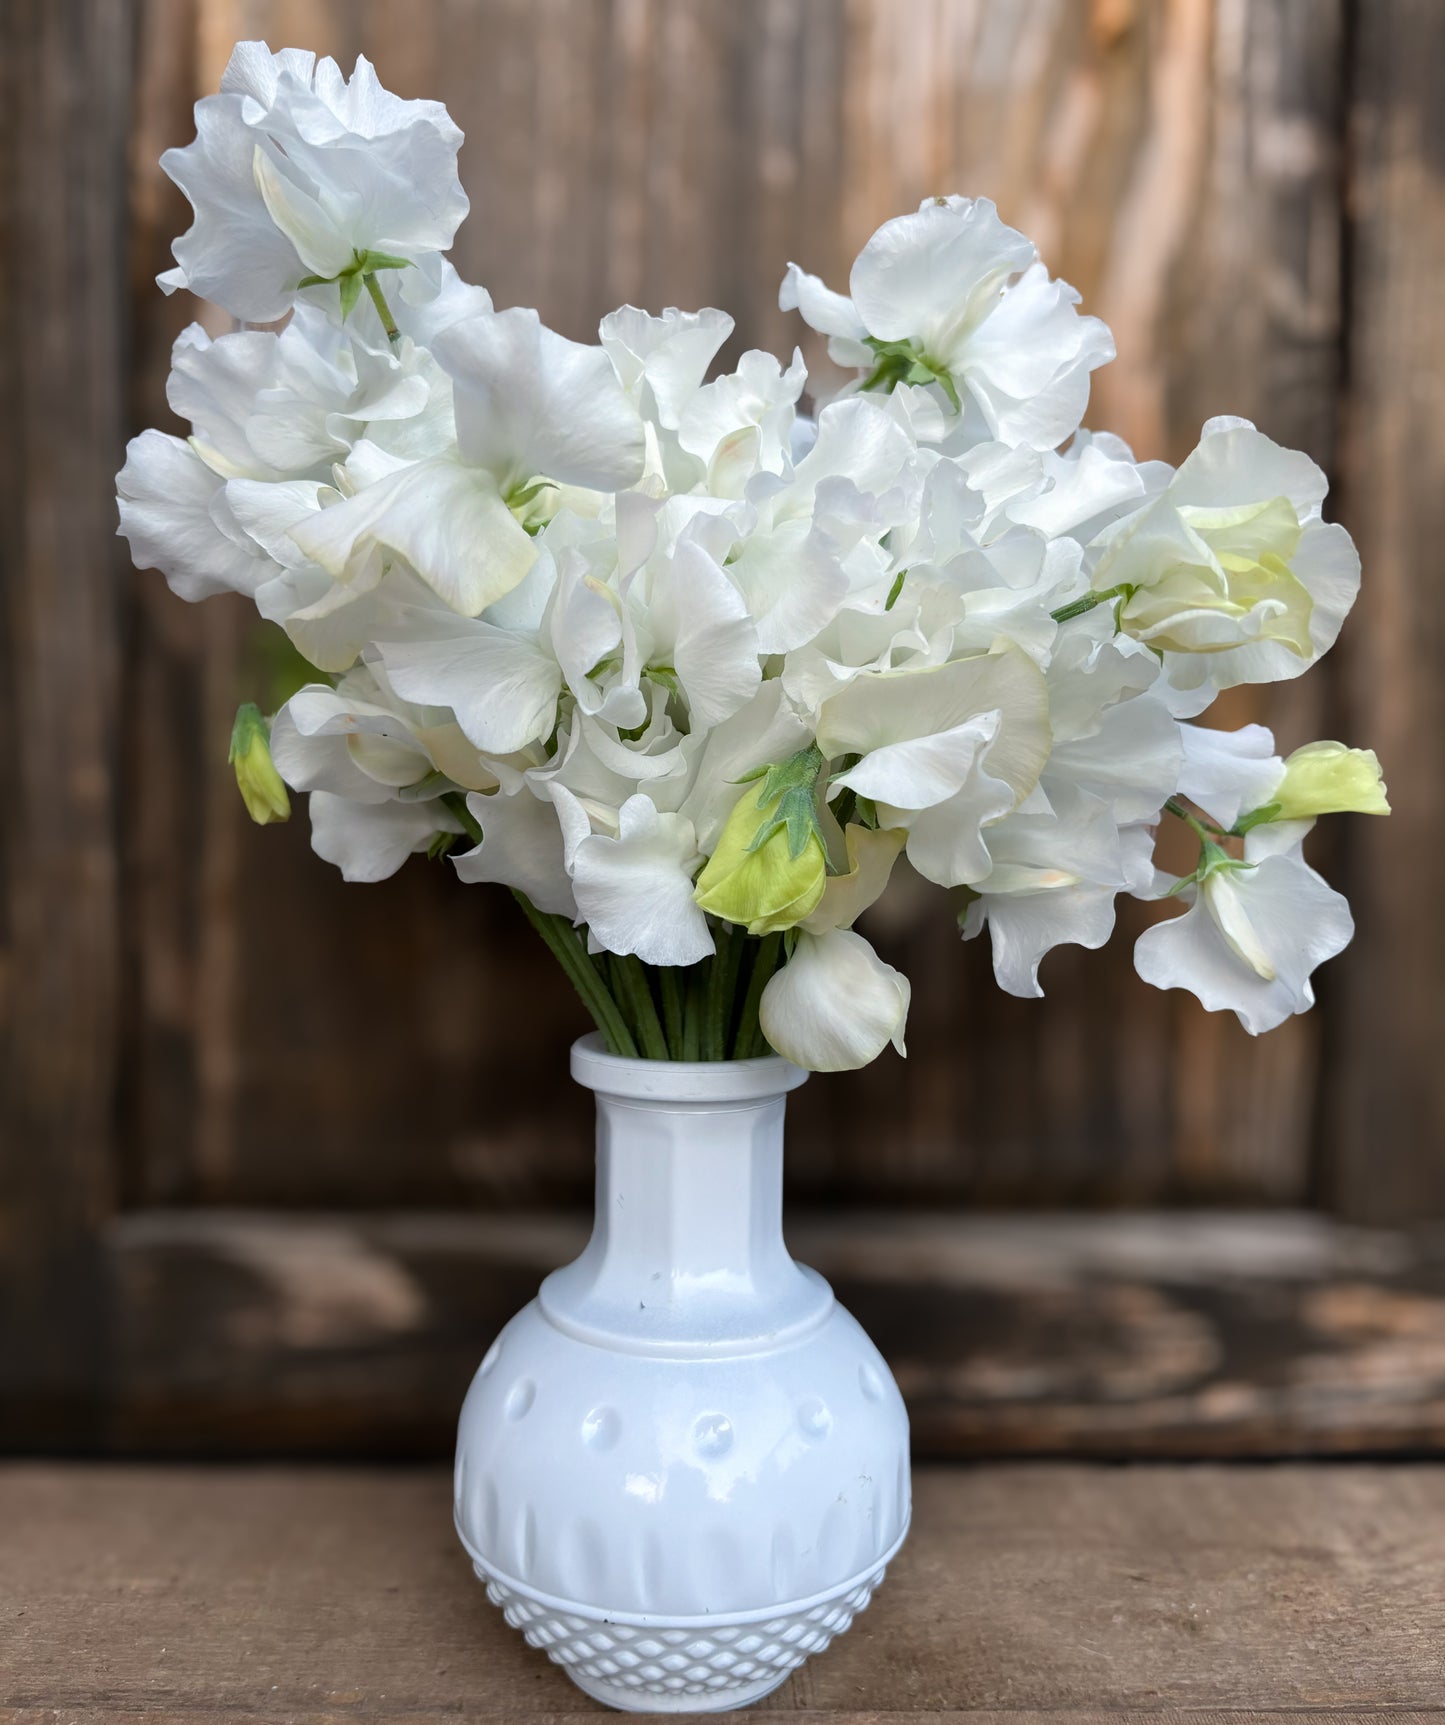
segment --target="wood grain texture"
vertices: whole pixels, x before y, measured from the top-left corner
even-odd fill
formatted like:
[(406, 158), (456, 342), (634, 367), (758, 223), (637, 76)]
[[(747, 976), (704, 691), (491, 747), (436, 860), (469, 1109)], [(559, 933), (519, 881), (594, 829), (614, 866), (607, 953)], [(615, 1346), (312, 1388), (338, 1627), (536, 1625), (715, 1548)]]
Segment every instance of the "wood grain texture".
[(1436, 4), (1386, 2), (1359, 7), (1355, 36), (1352, 170), (1349, 185), (1352, 318), (1344, 474), (1348, 512), (1368, 575), (1368, 622), (1345, 642), (1346, 700), (1341, 721), (1348, 739), (1376, 745), (1387, 768), (1395, 811), (1388, 823), (1362, 823), (1346, 835), (1359, 938), (1331, 982), (1333, 1033), (1328, 1105), (1334, 1128), (1331, 1196), (1350, 1214), (1367, 1218), (1438, 1214), (1445, 1203), (1445, 1092), (1439, 1056), (1445, 921), (1429, 908), (1438, 901), (1445, 813), (1445, 687), (1437, 669), (1445, 647), (1438, 550), (1445, 530), (1445, 461), (1438, 430), (1445, 412), (1445, 373), (1436, 357), (1445, 341), (1445, 124), (1438, 92), (1445, 73), (1445, 13)]
[[(873, 1212), (863, 1216), (794, 1215), (787, 1226), (791, 1250), (823, 1273), (888, 1358), (910, 1407), (915, 1453), (925, 1456), (1036, 1454), (1131, 1457), (1422, 1452), (1445, 1449), (1445, 1248), (1386, 1231), (1347, 1229), (1308, 1215), (937, 1218)], [(176, 1211), (132, 1214), (109, 1231), (119, 1345), (107, 1442), (122, 1453), (447, 1456), (465, 1388), (494, 1333), (531, 1297), (543, 1275), (581, 1250), (587, 1222), (565, 1214), (277, 1216)]]
[[(1445, 1471), (1426, 1467), (1119, 1469), (1018, 1466), (916, 1475), (914, 1532), (873, 1603), (848, 1633), (749, 1713), (749, 1718), (886, 1719), (1179, 1722), (1286, 1716), (1294, 1722), (1441, 1718), (1445, 1683), (1438, 1633), (1445, 1597), (1436, 1532), (1445, 1513)], [(488, 1606), (450, 1529), (450, 1480), (440, 1472), (30, 1467), (0, 1472), (0, 1612), (7, 1648), (0, 1674), (0, 1720), (203, 1722), (488, 1719), (584, 1720), (601, 1714)]]
[(79, 1425), (99, 1367), (95, 1234), (111, 1203), (118, 1045), (117, 734), (122, 627), (111, 486), (124, 411), (120, 393), (124, 320), (124, 157), (129, 115), (129, 4), (107, 0), (17, 0), (0, 15), (0, 328), (17, 335), (0, 350), (8, 435), (0, 480), (6, 547), (0, 622), (0, 803), (5, 852), (0, 862), (0, 1315), (0, 1404), (24, 1388), (34, 1429)]
[[(827, 380), (821, 346), (775, 299), (789, 257), (841, 284), (852, 256), (879, 222), (941, 189), (991, 195), (1116, 329), (1123, 361), (1101, 376), (1094, 413), (1150, 454), (1184, 455), (1206, 416), (1227, 407), (1330, 460), (1340, 338), (1338, 160), (1343, 0), (1167, 0), (1156, 5), (938, 0), (497, 0), (388, 6), (376, 0), (198, 0), (180, 34), (170, 26), (184, 0), (147, 0), (149, 41), (175, 80), (189, 63), (195, 93), (213, 87), (232, 40), (253, 34), (351, 57), (365, 50), (400, 92), (441, 96), (468, 134), (460, 165), (474, 204), (455, 251), (462, 271), (583, 340), (614, 303), (727, 305), (739, 325), (728, 350), (799, 343)], [(145, 714), (136, 736), (169, 738), (144, 768), (129, 965), (138, 995), (126, 1189), (143, 1203), (396, 1204), (582, 1199), (589, 1180), (581, 1106), (550, 1080), (578, 1014), (506, 906), (418, 863), (382, 889), (348, 890), (305, 850), (304, 817), (283, 834), (247, 828), (213, 740), (257, 668), (231, 614), (198, 622), (152, 580), (136, 620)], [(1014, 1002), (994, 989), (985, 940), (962, 948), (938, 895), (917, 891), (874, 918), (873, 934), (915, 982), (911, 1059), (812, 1087), (795, 1105), (791, 1178), (800, 1196), (1012, 1204), (1299, 1201), (1313, 1190), (1319, 1019), (1255, 1042), (1177, 993), (1163, 1002), (1134, 978), (1129, 949), (1144, 917), (1128, 905), (1110, 952), (1060, 951), (1045, 964), (1046, 1002)], [(152, 164), (163, 123), (188, 136), (172, 82), (163, 122), (153, 108), (134, 156), (147, 273), (160, 266), (175, 210)], [(1292, 693), (1274, 705), (1234, 700), (1225, 721), (1277, 715), (1291, 744), (1315, 734), (1317, 702)], [(153, 398), (162, 358), (152, 339), (142, 361)]]

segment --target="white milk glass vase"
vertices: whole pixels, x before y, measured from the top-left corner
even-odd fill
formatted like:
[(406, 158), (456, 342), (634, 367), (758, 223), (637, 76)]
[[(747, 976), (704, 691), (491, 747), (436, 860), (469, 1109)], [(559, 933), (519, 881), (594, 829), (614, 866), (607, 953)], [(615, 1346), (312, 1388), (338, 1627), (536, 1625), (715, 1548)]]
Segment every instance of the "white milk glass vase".
[(597, 1170), (595, 1231), (581, 1256), (545, 1279), (537, 1297), (506, 1326), (483, 1359), (462, 1409), (455, 1475), (456, 1527), (493, 1602), (591, 1696), (623, 1710), (691, 1712), (733, 1709), (764, 1696), (850, 1624), (878, 1586), (910, 1523), (908, 1428), (903, 1402), (882, 1357), (821, 1276), (790, 1259), (780, 1229), (785, 1098), (807, 1075), (779, 1058), (683, 1064), (614, 1057), (591, 1035), (572, 1048), (572, 1075), (597, 1095)]

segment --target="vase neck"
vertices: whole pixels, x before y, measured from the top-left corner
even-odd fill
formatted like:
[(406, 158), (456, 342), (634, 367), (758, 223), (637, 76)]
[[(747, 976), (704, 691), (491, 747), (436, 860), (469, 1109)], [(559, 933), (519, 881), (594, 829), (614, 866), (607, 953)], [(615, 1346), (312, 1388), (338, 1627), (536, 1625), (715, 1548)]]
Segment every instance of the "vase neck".
[(636, 1097), (598, 1090), (596, 1209), (593, 1234), (581, 1257), (546, 1280), (541, 1297), (544, 1312), (562, 1327), (622, 1345), (658, 1351), (735, 1351), (752, 1339), (819, 1318), (832, 1302), (825, 1282), (792, 1262), (783, 1240), (781, 1224), (784, 1097), (779, 1084), (768, 1093), (729, 1100)]

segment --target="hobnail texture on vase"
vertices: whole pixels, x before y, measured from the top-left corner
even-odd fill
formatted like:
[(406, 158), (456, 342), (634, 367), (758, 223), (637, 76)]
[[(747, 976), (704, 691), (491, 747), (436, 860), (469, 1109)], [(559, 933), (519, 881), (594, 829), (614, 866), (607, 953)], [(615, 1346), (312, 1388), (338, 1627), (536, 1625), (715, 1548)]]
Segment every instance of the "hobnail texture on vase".
[(486, 1585), (489, 1599), (502, 1609), (505, 1619), (592, 1695), (612, 1705), (658, 1711), (714, 1711), (744, 1705), (770, 1692), (811, 1655), (822, 1651), (865, 1608), (886, 1574), (885, 1566), (828, 1597), (764, 1620), (716, 1621), (677, 1627), (636, 1626), (563, 1609), (489, 1575), (483, 1564), (473, 1566)]
[(597, 1220), (591, 1242), (578, 1260), (554, 1273), (487, 1351), (462, 1409), (456, 1467), (456, 1527), (495, 1604), (587, 1692), (615, 1707), (643, 1711), (711, 1711), (755, 1701), (847, 1627), (869, 1599), (907, 1531), (910, 1509), (907, 1415), (886, 1363), (822, 1278), (791, 1260), (780, 1232), (783, 1095), (803, 1077), (777, 1059), (700, 1067), (615, 1059), (579, 1044), (573, 1071), (599, 1093)]

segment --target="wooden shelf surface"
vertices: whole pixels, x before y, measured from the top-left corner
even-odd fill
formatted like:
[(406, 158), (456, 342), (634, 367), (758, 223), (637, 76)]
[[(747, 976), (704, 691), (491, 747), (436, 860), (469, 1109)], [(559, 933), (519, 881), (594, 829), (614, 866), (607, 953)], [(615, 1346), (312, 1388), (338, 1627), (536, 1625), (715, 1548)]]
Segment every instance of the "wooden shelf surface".
[[(1297, 1723), (1445, 1717), (1445, 1467), (1430, 1465), (1098, 1466), (1028, 1463), (919, 1470), (913, 1535), (872, 1606), (848, 1634), (752, 1712), (756, 1719), (999, 1721), (1001, 1725), (1283, 1717)], [(14, 1463), (0, 1470), (0, 1725), (97, 1725), (146, 1720), (161, 1725), (337, 1725), (347, 1721), (578, 1720), (601, 1712), (502, 1622), (473, 1578), (450, 1528), (449, 1481), (444, 1470), (284, 1466), (224, 1467)]]

